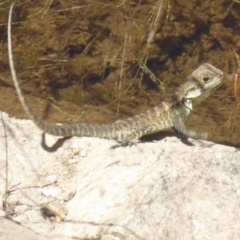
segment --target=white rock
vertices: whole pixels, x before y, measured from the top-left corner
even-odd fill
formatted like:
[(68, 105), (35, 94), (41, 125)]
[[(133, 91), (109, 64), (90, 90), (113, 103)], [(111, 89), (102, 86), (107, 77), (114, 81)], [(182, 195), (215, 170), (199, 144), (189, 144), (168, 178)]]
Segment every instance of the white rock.
[[(13, 218), (24, 226), (33, 230), (43, 236), (57, 240), (69, 240), (76, 235), (80, 239), (92, 238), (109, 239), (146, 239), (151, 240), (166, 239), (170, 240), (181, 239), (240, 239), (240, 199), (239, 194), (240, 172), (240, 152), (233, 148), (201, 141), (192, 140), (193, 146), (187, 146), (175, 137), (170, 137), (158, 142), (144, 142), (131, 147), (121, 147), (114, 149), (109, 149), (115, 142), (96, 138), (76, 137), (67, 140), (61, 147), (61, 151), (47, 152), (41, 146), (41, 131), (30, 121), (9, 118), (7, 114), (3, 113), (7, 129), (9, 173), (8, 185), (12, 186), (17, 183), (38, 185), (46, 181), (46, 175), (54, 175), (60, 179), (57, 184), (59, 199), (65, 199), (68, 213), (64, 222), (58, 223), (53, 226), (48, 219), (44, 218), (37, 207), (25, 212)], [(36, 205), (36, 199), (40, 202), (46, 200), (38, 196), (37, 188), (28, 188), (19, 190), (17, 196), (19, 203), (30, 202)], [(88, 153), (83, 157), (75, 156), (78, 161), (73, 166), (68, 164), (68, 160), (72, 157), (71, 145)], [(4, 154), (0, 154), (0, 187), (5, 185), (5, 172), (6, 162)], [(1, 153), (5, 152), (5, 142), (2, 121), (0, 121), (0, 149)], [(54, 143), (58, 138), (47, 135), (47, 142)], [(18, 142), (24, 137), (28, 140), (23, 144)], [(70, 199), (66, 199), (66, 189), (69, 190)], [(15, 192), (11, 192), (8, 201), (12, 199)], [(3, 186), (0, 191), (1, 197), (5, 191)], [(1, 238), (8, 238), (6, 234)], [(0, 232), (3, 227), (0, 223)], [(75, 195), (70, 194), (76, 191)]]

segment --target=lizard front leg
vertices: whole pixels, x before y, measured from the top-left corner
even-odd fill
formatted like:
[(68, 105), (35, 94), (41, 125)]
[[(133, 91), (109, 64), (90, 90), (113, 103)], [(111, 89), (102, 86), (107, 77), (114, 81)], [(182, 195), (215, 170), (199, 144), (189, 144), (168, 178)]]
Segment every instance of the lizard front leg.
[(184, 123), (182, 119), (183, 118), (177, 118), (173, 120), (173, 124), (175, 129), (180, 133), (181, 133), (186, 136), (192, 138), (196, 139), (200, 139), (207, 140), (208, 138), (208, 134), (209, 136), (208, 132), (197, 132), (194, 130), (187, 128), (187, 127)]

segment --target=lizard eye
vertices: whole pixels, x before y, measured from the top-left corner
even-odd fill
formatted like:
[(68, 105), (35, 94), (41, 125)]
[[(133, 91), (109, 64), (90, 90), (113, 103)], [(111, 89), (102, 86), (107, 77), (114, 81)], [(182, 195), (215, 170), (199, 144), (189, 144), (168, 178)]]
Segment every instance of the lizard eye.
[(206, 82), (211, 78), (207, 77), (204, 77), (202, 78), (204, 82)]

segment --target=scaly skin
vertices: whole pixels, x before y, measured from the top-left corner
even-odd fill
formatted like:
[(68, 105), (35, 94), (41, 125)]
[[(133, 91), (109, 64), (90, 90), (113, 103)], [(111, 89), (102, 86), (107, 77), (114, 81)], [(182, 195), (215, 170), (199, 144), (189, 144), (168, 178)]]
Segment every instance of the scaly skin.
[(44, 122), (34, 113), (26, 101), (19, 85), (14, 66), (12, 54), (11, 33), (11, 20), (13, 4), (10, 9), (8, 24), (8, 47), (10, 68), (15, 87), (20, 101), (30, 119), (44, 132), (51, 135), (60, 136), (84, 136), (110, 139), (114, 139), (118, 141), (122, 144), (131, 144), (137, 142), (140, 137), (168, 129), (174, 127), (180, 132), (190, 137), (199, 138), (206, 138), (205, 134), (200, 134), (186, 128), (183, 122), (188, 116), (195, 105), (201, 102), (222, 82), (223, 74), (221, 71), (210, 64), (206, 63), (201, 65), (189, 75), (185, 83), (179, 87), (173, 95), (160, 104), (141, 114), (125, 119), (117, 121), (111, 124), (84, 124), (86, 123), (63, 125), (55, 125)]

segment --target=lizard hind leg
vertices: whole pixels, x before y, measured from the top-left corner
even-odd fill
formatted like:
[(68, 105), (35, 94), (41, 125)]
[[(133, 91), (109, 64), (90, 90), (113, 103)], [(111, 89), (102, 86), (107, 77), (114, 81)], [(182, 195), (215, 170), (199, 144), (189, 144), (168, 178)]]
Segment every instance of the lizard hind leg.
[(110, 149), (114, 149), (119, 147), (123, 147), (130, 146), (130, 147), (137, 144), (139, 141), (139, 137), (136, 133), (132, 133), (124, 134), (123, 132), (119, 132), (118, 134), (118, 138), (114, 140), (118, 143), (110, 147)]
[(137, 144), (139, 141), (140, 136), (139, 136), (137, 131), (132, 131), (132, 132), (125, 135), (124, 135), (121, 133), (120, 132), (117, 140), (121, 145), (126, 146), (131, 146)]

